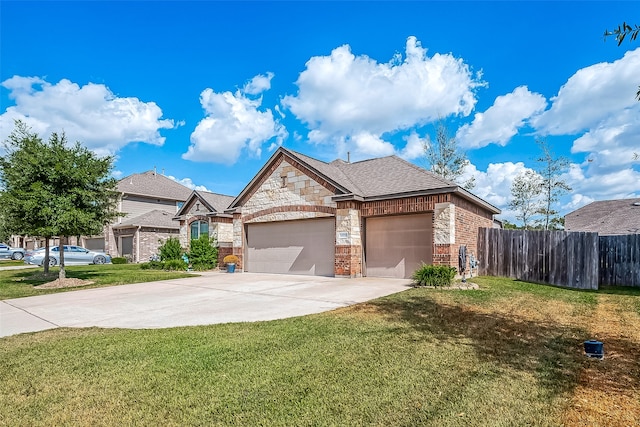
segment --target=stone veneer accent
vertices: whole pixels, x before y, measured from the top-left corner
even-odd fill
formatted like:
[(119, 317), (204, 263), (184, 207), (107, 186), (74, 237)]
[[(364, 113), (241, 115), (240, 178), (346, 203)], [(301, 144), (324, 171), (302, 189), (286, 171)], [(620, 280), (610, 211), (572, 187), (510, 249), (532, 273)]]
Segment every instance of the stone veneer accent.
[(310, 175), (297, 168), (288, 161), (283, 159), (275, 164), (267, 178), (263, 180), (242, 206), (243, 222), (266, 222), (325, 217), (335, 215), (336, 204), (332, 200), (335, 190), (331, 185), (328, 189), (326, 181), (313, 179)]
[(360, 211), (361, 203), (357, 202), (339, 202), (336, 214), (336, 234), (335, 265), (334, 272), (337, 277), (362, 277), (362, 255), (363, 251), (362, 240), (362, 219)]

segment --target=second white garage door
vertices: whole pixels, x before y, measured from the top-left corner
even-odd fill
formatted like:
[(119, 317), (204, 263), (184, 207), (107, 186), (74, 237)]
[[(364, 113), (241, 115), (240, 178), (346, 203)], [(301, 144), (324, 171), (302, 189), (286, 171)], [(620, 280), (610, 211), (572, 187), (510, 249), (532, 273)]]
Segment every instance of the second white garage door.
[(432, 262), (433, 233), (432, 228), (432, 214), (417, 214), (367, 218), (365, 236), (366, 240), (365, 251), (366, 275), (372, 277), (410, 278), (413, 273), (423, 262), (428, 263)]
[(247, 229), (247, 247), (245, 271), (261, 273), (275, 273), (309, 275), (334, 276), (335, 242), (335, 218), (326, 219), (316, 219), (248, 224)]

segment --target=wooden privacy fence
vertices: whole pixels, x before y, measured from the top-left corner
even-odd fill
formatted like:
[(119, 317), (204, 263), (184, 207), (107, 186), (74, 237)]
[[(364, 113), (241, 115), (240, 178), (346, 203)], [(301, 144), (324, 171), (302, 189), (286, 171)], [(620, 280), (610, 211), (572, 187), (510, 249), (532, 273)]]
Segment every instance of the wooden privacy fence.
[(599, 271), (599, 242), (597, 233), (554, 231), (534, 231), (481, 228), (478, 235), (478, 248), (479, 274), (486, 275), (508, 277), (530, 282), (545, 283), (565, 287), (583, 289), (598, 289)]
[(609, 236), (599, 236), (599, 281), (600, 285), (611, 285), (640, 287), (640, 234), (633, 234), (629, 235)]

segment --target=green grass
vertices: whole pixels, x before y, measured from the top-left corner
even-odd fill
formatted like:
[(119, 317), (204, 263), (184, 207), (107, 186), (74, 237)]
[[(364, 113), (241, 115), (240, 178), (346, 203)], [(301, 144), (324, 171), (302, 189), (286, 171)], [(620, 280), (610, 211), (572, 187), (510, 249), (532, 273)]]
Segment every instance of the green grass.
[(331, 426), (335, 425), (454, 426), (482, 425), (491, 426), (558, 426), (575, 388), (583, 365), (582, 342), (590, 337), (586, 325), (597, 303), (598, 294), (531, 285), (506, 279), (476, 278), (481, 291), (450, 291), (414, 288), (388, 297), (326, 313), (276, 321), (153, 330), (60, 329), (0, 339), (0, 425), (24, 426), (55, 425), (218, 425)]
[(0, 267), (17, 266), (21, 266), (25, 265), (24, 261), (20, 260), (0, 259)]
[[(94, 281), (92, 285), (83, 286), (82, 289), (153, 281), (193, 276), (193, 274), (178, 272), (168, 272), (156, 270), (141, 270), (139, 264), (113, 265), (104, 265), (71, 266), (66, 268), (66, 277)], [(0, 300), (4, 299), (15, 298), (76, 290), (79, 288), (45, 289), (36, 289), (35, 286), (57, 279), (59, 268), (55, 267), (50, 269), (51, 274), (47, 277), (43, 277), (43, 268), (33, 269), (11, 270), (0, 271)]]

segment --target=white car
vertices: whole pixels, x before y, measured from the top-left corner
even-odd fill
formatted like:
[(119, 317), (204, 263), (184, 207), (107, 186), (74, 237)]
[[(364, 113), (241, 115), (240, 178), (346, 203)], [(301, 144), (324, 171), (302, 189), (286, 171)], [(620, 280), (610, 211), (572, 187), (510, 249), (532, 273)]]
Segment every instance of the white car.
[(16, 260), (22, 260), (25, 255), (25, 249), (12, 247), (4, 243), (0, 243), (0, 259), (5, 258)]
[[(107, 264), (111, 263), (111, 257), (103, 252), (93, 251), (82, 247), (70, 245), (64, 245), (64, 261), (65, 265)], [(45, 248), (29, 251), (27, 251), (24, 261), (29, 264), (43, 265), (45, 256)], [(49, 251), (49, 265), (54, 266), (60, 263), (60, 246), (52, 246)]]

